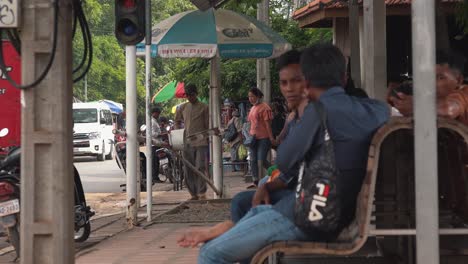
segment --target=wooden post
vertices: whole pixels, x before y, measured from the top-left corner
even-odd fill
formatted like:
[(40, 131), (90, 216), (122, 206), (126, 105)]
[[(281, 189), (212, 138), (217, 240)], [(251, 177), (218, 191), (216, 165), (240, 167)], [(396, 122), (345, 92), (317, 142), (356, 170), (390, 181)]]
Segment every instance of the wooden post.
[(362, 87), (361, 78), (361, 66), (360, 49), (359, 14), (359, 5), (357, 0), (349, 0), (349, 34), (350, 42), (351, 76), (350, 76), (353, 80), (356, 87)]
[(386, 43), (386, 9), (384, 0), (364, 0), (364, 48), (366, 53), (365, 68), (365, 87), (370, 97), (382, 100), (386, 100), (387, 88), (387, 75)]

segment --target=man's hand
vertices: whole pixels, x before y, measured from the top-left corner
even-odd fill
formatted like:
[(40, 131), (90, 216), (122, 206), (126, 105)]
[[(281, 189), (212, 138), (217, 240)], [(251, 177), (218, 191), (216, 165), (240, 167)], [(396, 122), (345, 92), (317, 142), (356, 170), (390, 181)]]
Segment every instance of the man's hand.
[(399, 98), (392, 96), (389, 99), (393, 104), (396, 109), (398, 109), (401, 114), (405, 116), (411, 116), (413, 113), (413, 101), (412, 96), (401, 93), (397, 94)]
[(266, 187), (266, 183), (264, 184), (258, 188), (253, 198), (252, 203), (252, 207), (255, 207), (263, 203), (264, 204), (270, 204), (270, 200), (269, 193)]
[(195, 247), (202, 243), (206, 242), (209, 238), (209, 231), (208, 229), (202, 230), (204, 229), (200, 229), (198, 230), (194, 230), (184, 233), (183, 236), (179, 237), (177, 241), (178, 245), (181, 247), (186, 247), (184, 248), (191, 247)]
[(278, 137), (275, 139), (271, 140), (272, 147), (273, 146), (279, 146), (280, 142), (279, 144), (280, 141)]
[(293, 111), (289, 113), (286, 119), (285, 125), (286, 124), (287, 124), (295, 119), (296, 115), (296, 113), (297, 112)]

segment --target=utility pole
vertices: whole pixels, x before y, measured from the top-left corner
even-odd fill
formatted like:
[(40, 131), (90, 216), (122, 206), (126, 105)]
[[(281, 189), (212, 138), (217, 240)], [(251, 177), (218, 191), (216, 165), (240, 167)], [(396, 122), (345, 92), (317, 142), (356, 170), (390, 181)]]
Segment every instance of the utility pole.
[[(221, 84), (219, 76), (220, 70), (220, 59), (217, 55), (216, 57), (212, 58), (210, 62), (210, 83), (211, 81), (210, 90), (210, 98), (212, 106), (212, 127), (209, 128), (219, 128), (221, 125), (220, 117), (221, 119), (220, 106), (220, 84)], [(213, 178), (215, 187), (219, 190), (223, 191), (223, 174), (222, 151), (222, 141), (220, 135), (211, 135), (212, 145), (212, 154)], [(219, 197), (215, 192), (215, 198), (222, 198), (224, 197)]]
[(62, 0), (58, 2), (58, 15), (56, 21), (54, 15), (56, 2), (35, 0), (22, 0), (21, 38), (22, 84), (29, 84), (35, 81), (44, 70), (49, 58), (54, 37), (54, 24), (57, 23), (57, 43), (54, 61), (46, 78), (35, 87), (22, 91), (22, 111), (21, 197), (21, 245), (20, 260), (22, 264), (73, 264), (75, 252), (74, 245), (74, 205), (72, 135), (72, 101), (72, 5), (70, 0)]
[[(133, 46), (126, 46), (126, 106), (127, 110), (126, 112), (127, 120), (126, 127), (127, 141), (126, 146), (127, 166), (126, 170), (127, 176), (126, 182), (127, 204), (127, 222), (129, 227), (132, 227), (137, 224), (138, 199), (137, 194), (137, 159), (139, 159), (138, 154), (137, 129), (137, 112), (136, 69), (136, 46), (132, 45)], [(151, 177), (151, 175), (147, 175), (147, 177)]]
[(145, 10), (146, 22), (146, 27), (145, 25), (146, 33), (146, 50), (145, 58), (146, 74), (145, 78), (146, 82), (146, 128), (146, 154), (147, 160), (146, 164), (147, 198), (147, 221), (151, 223), (152, 215), (152, 162), (154, 157), (152, 157), (152, 124), (151, 119), (152, 119), (150, 106), (151, 108), (151, 43), (152, 45), (151, 28), (152, 24), (151, 19), (151, 1), (148, 0), (145, 2), (146, 6)]
[[(257, 85), (260, 90), (264, 93), (264, 102), (269, 103), (271, 102), (271, 81), (270, 75), (269, 60), (265, 59), (257, 59)], [(269, 0), (263, 0), (257, 4), (257, 19), (269, 26)]]
[(435, 63), (436, 65), (436, 19), (435, 0), (414, 0), (412, 4), (412, 49), (414, 84), (414, 95), (413, 99), (414, 111), (414, 136), (415, 170), (415, 194), (416, 216), (416, 264), (440, 264), (439, 239), (439, 222), (438, 167), (437, 120)]

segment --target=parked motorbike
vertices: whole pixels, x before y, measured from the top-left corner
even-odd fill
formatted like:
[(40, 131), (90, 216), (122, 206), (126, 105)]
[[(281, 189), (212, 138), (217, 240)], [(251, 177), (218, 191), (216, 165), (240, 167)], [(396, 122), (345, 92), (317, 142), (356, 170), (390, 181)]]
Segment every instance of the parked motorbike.
[[(19, 256), (20, 248), (19, 224), (20, 218), (20, 186), (21, 182), (20, 173), (20, 163), (21, 151), (19, 147), (11, 149), (4, 160), (0, 161), (0, 223), (7, 232), (11, 243)], [(91, 230), (90, 219), (95, 213), (87, 206), (82, 185), (78, 171), (74, 168), (74, 197), (75, 203), (74, 207), (75, 215), (75, 237), (74, 235), (75, 242), (82, 242), (86, 241), (90, 234)]]
[[(166, 148), (156, 148), (153, 153), (153, 157), (159, 157), (159, 175), (152, 175), (153, 181), (152, 180), (153, 186), (159, 179), (159, 182), (166, 182), (168, 179), (171, 183), (173, 182), (172, 169), (172, 165), (171, 161), (172, 157), (172, 154), (170, 150)], [(116, 161), (119, 167), (126, 172), (126, 144), (123, 142), (116, 144), (115, 148), (116, 152)], [(146, 190), (146, 154), (140, 151), (139, 153), (140, 161), (141, 185), (141, 190)], [(140, 129), (139, 142), (145, 142), (145, 138), (143, 135), (146, 129), (144, 124)], [(125, 132), (117, 130), (113, 130), (114, 134), (121, 135), (125, 135)], [(124, 183), (121, 187), (125, 187)]]

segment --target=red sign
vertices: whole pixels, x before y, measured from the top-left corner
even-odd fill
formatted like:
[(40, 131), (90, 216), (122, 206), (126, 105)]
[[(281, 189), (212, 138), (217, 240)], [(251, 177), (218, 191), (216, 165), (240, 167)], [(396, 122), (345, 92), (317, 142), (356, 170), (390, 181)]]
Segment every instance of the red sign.
[[(0, 69), (0, 149), (7, 147), (20, 145), (20, 140), (21, 132), (20, 128), (21, 122), (20, 90), (12, 86), (6, 79), (5, 74)], [(7, 68), (7, 72), (15, 82), (20, 83), (21, 79), (21, 74), (20, 57), (10, 42), (6, 41), (2, 42), (5, 61)]]

